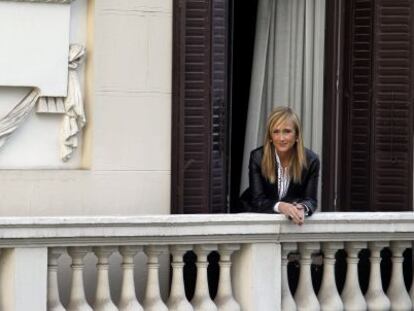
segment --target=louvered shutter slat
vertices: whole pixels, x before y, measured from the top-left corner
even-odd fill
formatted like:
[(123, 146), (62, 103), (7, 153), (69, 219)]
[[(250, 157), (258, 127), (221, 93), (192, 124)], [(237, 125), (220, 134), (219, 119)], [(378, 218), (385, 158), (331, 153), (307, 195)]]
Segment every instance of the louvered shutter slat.
[(199, 213), (226, 212), (227, 176), (226, 157), (227, 143), (226, 139), (227, 97), (227, 46), (228, 0), (175, 0), (175, 21), (181, 21), (181, 24), (174, 24), (174, 42), (178, 42), (174, 48), (174, 63), (176, 67), (173, 71), (181, 74), (174, 77), (173, 88), (174, 97), (173, 104), (173, 130), (172, 175), (172, 213)]
[(345, 168), (343, 172), (345, 210), (396, 211), (412, 210), (413, 174), (413, 135), (412, 131), (413, 109), (412, 93), (413, 81), (413, 0), (351, 0), (348, 7), (350, 20), (349, 28), (350, 34), (349, 40), (348, 75), (345, 80), (348, 97), (344, 102), (347, 118), (344, 136), (346, 144)]
[(376, 20), (377, 28), (375, 41), (377, 46), (374, 65), (377, 72), (374, 82), (377, 91), (374, 98), (376, 120), (375, 127), (375, 172), (374, 185), (373, 204), (380, 210), (388, 210), (392, 211), (411, 210), (412, 202), (412, 132), (411, 128), (413, 111), (411, 99), (412, 84), (410, 83), (413, 66), (412, 56), (413, 34), (412, 19), (413, 5), (411, 0), (398, 0), (394, 1), (379, 0), (376, 6)]

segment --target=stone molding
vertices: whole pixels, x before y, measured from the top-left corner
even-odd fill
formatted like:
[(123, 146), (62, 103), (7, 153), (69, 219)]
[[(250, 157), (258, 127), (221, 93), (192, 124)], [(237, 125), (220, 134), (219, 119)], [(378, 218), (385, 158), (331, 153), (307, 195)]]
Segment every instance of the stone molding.
[(235, 243), (303, 242), (338, 241), (375, 241), (404, 240), (411, 241), (414, 233), (414, 213), (318, 213), (307, 219), (303, 226), (294, 225), (282, 215), (245, 214), (217, 215), (165, 215), (143, 216), (128, 216), (116, 217), (112, 216), (90, 217), (8, 217), (0, 218), (0, 246), (22, 246), (27, 245), (58, 246), (81, 245), (160, 244)]
[(37, 103), (36, 113), (55, 114), (63, 114), (65, 113), (64, 102), (65, 97), (40, 97)]
[(26, 2), (39, 3), (43, 3), (68, 4), (69, 4), (76, 0), (0, 0), (0, 1), (7, 2)]

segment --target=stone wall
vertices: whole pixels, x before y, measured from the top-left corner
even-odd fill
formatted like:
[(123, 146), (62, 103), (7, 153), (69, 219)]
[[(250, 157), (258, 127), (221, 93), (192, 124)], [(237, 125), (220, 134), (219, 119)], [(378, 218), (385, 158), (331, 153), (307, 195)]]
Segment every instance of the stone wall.
[[(83, 83), (87, 124), (79, 147), (70, 161), (63, 163), (59, 157), (59, 134), (61, 117), (33, 114), (0, 150), (0, 182), (2, 190), (0, 194), (0, 216), (7, 216), (119, 215), (152, 214), (168, 214), (170, 210), (170, 167), (171, 89), (172, 1), (139, 0), (129, 1), (105, 0), (77, 0), (71, 3), (71, 21), (70, 40), (85, 43), (87, 50), (86, 63), (82, 69), (81, 78)], [(28, 89), (0, 87), (0, 119)]]

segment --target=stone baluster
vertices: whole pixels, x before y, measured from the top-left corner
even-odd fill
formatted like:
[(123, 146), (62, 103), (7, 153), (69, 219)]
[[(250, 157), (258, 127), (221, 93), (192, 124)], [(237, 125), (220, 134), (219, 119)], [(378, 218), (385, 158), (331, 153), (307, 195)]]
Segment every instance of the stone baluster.
[(217, 311), (217, 308), (213, 302), (210, 297), (208, 284), (207, 271), (208, 264), (207, 257), (210, 252), (218, 249), (216, 245), (203, 244), (205, 245), (197, 245), (194, 250), (197, 256), (197, 260), (196, 264), (197, 268), (197, 276), (194, 296), (191, 302), (193, 306), (195, 311)]
[(282, 249), (281, 272), (281, 285), (282, 289), (281, 298), (282, 307), (281, 310), (288, 311), (296, 311), (296, 304), (291, 293), (288, 280), (288, 272), (287, 268), (288, 262), (288, 255), (292, 252), (297, 250), (297, 243), (282, 243)]
[(142, 251), (142, 247), (136, 246), (123, 246), (118, 249), (123, 258), (122, 265), (123, 276), (121, 290), (119, 306), (119, 311), (143, 311), (142, 307), (139, 303), (136, 297), (135, 289), (134, 276), (134, 257), (138, 252)]
[(412, 276), (413, 274), (411, 286), (409, 293), (410, 298), (413, 305), (413, 311), (414, 309), (414, 242), (412, 242), (410, 246), (411, 246), (412, 260), (411, 265), (412, 263), (413, 271)]
[(215, 303), (217, 307), (218, 311), (239, 311), (241, 310), (239, 305), (234, 298), (233, 293), (232, 287), (231, 272), (231, 255), (236, 251), (240, 250), (240, 245), (234, 244), (224, 244), (220, 245), (219, 244), (220, 262), (219, 260), (220, 272), (219, 281), (217, 294), (215, 298)]
[(115, 248), (113, 247), (95, 247), (93, 250), (98, 259), (97, 268), (97, 285), (95, 298), (94, 311), (118, 311), (111, 299), (109, 283), (108, 268), (109, 270), (109, 259), (110, 255), (114, 252)]
[(82, 247), (71, 247), (67, 250), (72, 259), (72, 281), (69, 302), (68, 306), (67, 311), (92, 311), (92, 308), (88, 304), (85, 297), (84, 287), (83, 280), (83, 270), (84, 266), (83, 259), (87, 253), (91, 251), (90, 248)]
[(168, 311), (167, 307), (161, 299), (159, 281), (159, 256), (167, 251), (167, 246), (155, 246), (151, 245), (144, 248), (144, 251), (148, 258), (147, 266), (148, 270), (146, 290), (145, 293), (145, 297), (143, 305), (145, 311)]
[(65, 311), (65, 310), (61, 303), (59, 294), (58, 283), (58, 273), (57, 275), (58, 267), (58, 260), (59, 258), (65, 250), (64, 248), (49, 248), (48, 255), (48, 275), (47, 306), (47, 310), (50, 311)]
[(344, 310), (367, 310), (367, 305), (364, 297), (361, 290), (358, 277), (358, 265), (359, 259), (358, 255), (361, 250), (367, 247), (367, 242), (346, 242), (345, 245), (345, 249), (347, 253), (347, 270), (345, 282), (343, 290), (341, 295), (344, 306)]
[(343, 242), (325, 242), (322, 247), (324, 255), (324, 260), (323, 277), (321, 287), (318, 295), (319, 303), (320, 301), (321, 310), (326, 311), (330, 311), (343, 310), (344, 308), (342, 301), (337, 289), (335, 278), (335, 265), (336, 259), (335, 257), (336, 253), (339, 249), (343, 249), (344, 245)]
[(312, 258), (311, 260), (311, 255), (320, 249), (319, 243), (315, 242), (308, 242), (299, 244), (300, 258), (300, 270), (298, 286), (295, 295), (295, 299), (297, 307), (297, 310), (310, 311), (316, 310), (320, 310), (320, 306), (312, 285), (311, 273), (310, 269)]
[(403, 262), (403, 254), (404, 250), (410, 247), (410, 242), (406, 241), (391, 241), (392, 261), (392, 271), (390, 283), (387, 291), (387, 295), (391, 303), (391, 310), (412, 310), (412, 303), (409, 295), (406, 289), (403, 276), (403, 270), (402, 266)]
[(170, 252), (172, 255), (172, 264), (171, 262), (172, 270), (172, 281), (170, 295), (167, 304), (169, 311), (194, 311), (192, 306), (187, 299), (185, 294), (183, 269), (184, 265), (183, 257), (187, 251), (191, 250), (193, 248), (188, 245), (176, 245), (170, 247)]
[(382, 287), (380, 265), (381, 260), (380, 253), (383, 248), (388, 246), (389, 242), (379, 241), (374, 242), (369, 242), (368, 245), (371, 252), (370, 261), (371, 265), (369, 282), (369, 286), (367, 291), (365, 295), (366, 303), (367, 301), (368, 310), (382, 311), (389, 310), (391, 306), (390, 301), (384, 292)]

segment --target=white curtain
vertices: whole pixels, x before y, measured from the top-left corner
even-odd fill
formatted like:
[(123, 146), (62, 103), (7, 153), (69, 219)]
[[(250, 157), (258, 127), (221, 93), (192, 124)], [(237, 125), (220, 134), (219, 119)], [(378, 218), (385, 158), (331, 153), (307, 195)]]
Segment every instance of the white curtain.
[(248, 187), (248, 164), (250, 151), (263, 144), (263, 139), (267, 116), (277, 106), (291, 106), (299, 116), (302, 123), (305, 146), (312, 149), (321, 156), (322, 146), (323, 83), (324, 42), (325, 22), (325, 0), (259, 0), (251, 84), (243, 161), (241, 191)]

